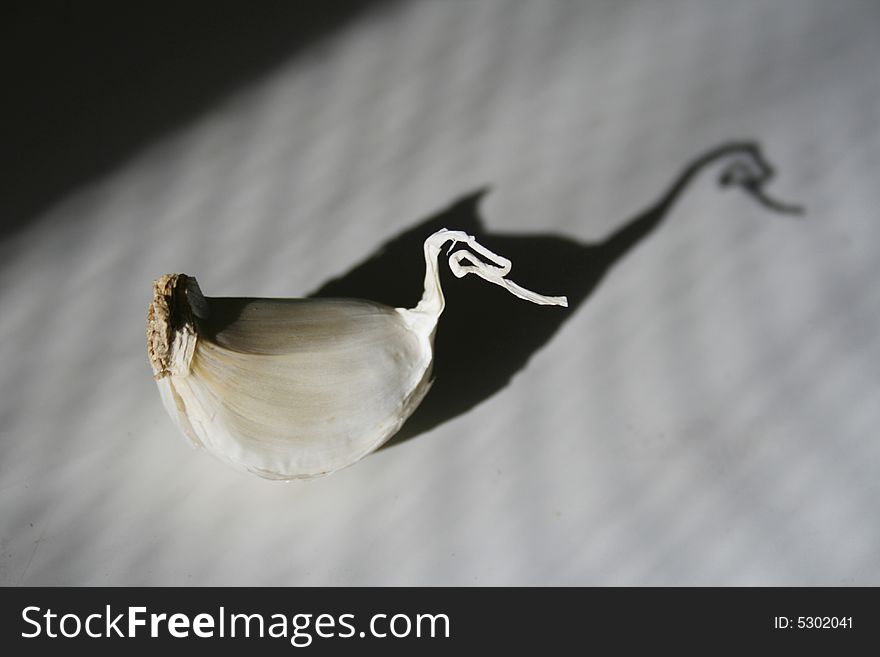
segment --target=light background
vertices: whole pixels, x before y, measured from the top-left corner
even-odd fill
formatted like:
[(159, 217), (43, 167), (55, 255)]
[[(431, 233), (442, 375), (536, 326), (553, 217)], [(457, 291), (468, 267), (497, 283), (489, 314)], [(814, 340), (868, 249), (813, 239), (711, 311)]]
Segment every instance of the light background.
[[(746, 1), (736, 2), (401, 2), (378, 5), (179, 128), (143, 148), (111, 173), (68, 196), (0, 244), (0, 583), (5, 585), (206, 584), (269, 585), (519, 584), (654, 585), (880, 585), (880, 285), (880, 189), (876, 177), (880, 162), (880, 12), (875, 2)], [(207, 295), (298, 296), (347, 271), (388, 240), (475, 189), (490, 185), (481, 213), (490, 232), (555, 234), (586, 241), (600, 238), (656, 201), (688, 163), (717, 145), (739, 138), (757, 138), (779, 173), (769, 191), (807, 207), (801, 220), (770, 213), (741, 191), (718, 189), (713, 168), (693, 180), (657, 231), (626, 256), (508, 386), (471, 411), (332, 476), (304, 484), (278, 484), (239, 473), (185, 443), (163, 410), (147, 364), (144, 329), (152, 279), (177, 270), (196, 275)]]

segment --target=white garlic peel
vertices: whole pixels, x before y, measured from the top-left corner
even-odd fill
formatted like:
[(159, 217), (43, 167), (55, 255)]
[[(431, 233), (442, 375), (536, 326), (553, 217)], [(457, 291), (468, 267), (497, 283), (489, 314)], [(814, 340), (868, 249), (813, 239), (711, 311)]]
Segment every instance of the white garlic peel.
[[(394, 308), (370, 301), (350, 299), (253, 299), (204, 297), (195, 278), (182, 274), (165, 275), (156, 281), (148, 316), (148, 354), (165, 408), (190, 441), (235, 466), (266, 478), (286, 480), (320, 476), (350, 465), (379, 447), (399, 430), (430, 389), (434, 334), (444, 303), (437, 262), (443, 244), (462, 242), (471, 247), (451, 253), (448, 264), (457, 278), (473, 273), (532, 303), (568, 306), (566, 297), (548, 297), (529, 291), (506, 279), (512, 263), (490, 251), (464, 232), (442, 229), (428, 238), (424, 244), (426, 272), (423, 298), (414, 309)], [(494, 263), (487, 266), (473, 251)]]

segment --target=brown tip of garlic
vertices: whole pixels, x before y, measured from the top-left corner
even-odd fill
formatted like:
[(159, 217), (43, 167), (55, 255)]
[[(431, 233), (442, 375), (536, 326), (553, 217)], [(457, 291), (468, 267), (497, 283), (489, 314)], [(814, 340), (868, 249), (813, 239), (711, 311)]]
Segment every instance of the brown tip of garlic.
[(196, 333), (193, 316), (194, 312), (193, 305), (198, 309), (204, 306), (204, 301), (195, 279), (184, 274), (169, 274), (158, 278), (153, 285), (153, 298), (148, 309), (147, 336), (148, 355), (156, 380), (172, 374), (179, 375), (188, 374), (196, 339)]

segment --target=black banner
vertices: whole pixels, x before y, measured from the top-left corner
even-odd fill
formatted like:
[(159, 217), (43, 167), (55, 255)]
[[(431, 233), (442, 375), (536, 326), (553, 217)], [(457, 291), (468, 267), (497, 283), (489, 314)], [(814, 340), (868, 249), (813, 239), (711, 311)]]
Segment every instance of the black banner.
[(96, 654), (117, 654), (129, 644), (175, 651), (228, 643), (239, 648), (257, 648), (261, 653), (312, 652), (369, 649), (438, 654), (463, 647), (491, 646), (500, 650), (613, 646), (622, 649), (651, 645), (700, 648), (817, 645), (837, 649), (877, 639), (878, 609), (876, 588), (607, 589), (559, 588), (474, 589), (182, 588), (37, 588), (4, 590), (1, 609), (2, 647), (63, 649), (67, 647), (84, 648)]

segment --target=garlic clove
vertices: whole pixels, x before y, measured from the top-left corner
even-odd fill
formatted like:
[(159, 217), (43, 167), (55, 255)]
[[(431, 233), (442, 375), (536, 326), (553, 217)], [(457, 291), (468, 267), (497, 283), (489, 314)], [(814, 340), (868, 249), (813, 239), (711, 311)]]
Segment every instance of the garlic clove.
[(369, 301), (349, 299), (253, 299), (204, 297), (195, 279), (183, 274), (166, 275), (156, 281), (148, 318), (148, 353), (166, 410), (194, 445), (203, 447), (233, 465), (268, 479), (309, 478), (327, 474), (353, 463), (374, 450), (396, 433), (428, 392), (433, 358), (433, 337), (444, 303), (436, 260), (444, 242), (462, 242), (498, 266), (487, 265), (468, 249), (450, 255), (450, 266), (457, 277), (473, 273), (535, 303), (566, 305), (565, 297), (547, 297), (528, 291), (505, 278), (512, 265), (463, 233), (443, 229), (425, 241), (426, 274), (423, 298), (414, 309), (393, 308)]

